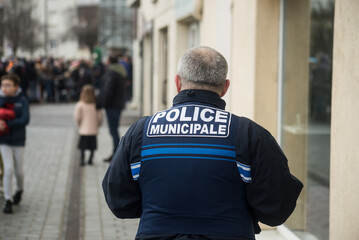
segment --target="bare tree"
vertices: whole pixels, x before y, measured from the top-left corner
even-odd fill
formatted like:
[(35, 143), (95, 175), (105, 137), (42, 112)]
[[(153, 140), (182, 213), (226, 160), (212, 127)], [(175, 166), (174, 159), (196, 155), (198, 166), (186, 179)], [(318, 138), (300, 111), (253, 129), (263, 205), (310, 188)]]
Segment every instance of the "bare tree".
[(29, 51), (31, 55), (35, 52), (36, 48), (37, 49), (44, 45), (43, 44), (39, 39), (38, 37), (41, 31), (42, 31), (42, 27), (40, 23), (36, 20), (34, 20), (28, 25), (30, 26), (28, 30), (23, 33), (23, 37), (20, 40), (20, 45), (21, 49)]
[(86, 6), (79, 6), (75, 9), (72, 9), (67, 11), (69, 22), (69, 31), (64, 35), (64, 39), (76, 37), (81, 47), (87, 47), (92, 52), (98, 40), (98, 7), (95, 5), (90, 5)]
[(0, 23), (5, 37), (11, 43), (12, 47), (13, 55), (16, 55), (16, 53), (20, 46), (21, 47), (32, 52), (40, 45), (34, 32), (39, 25), (38, 21), (34, 20), (32, 17), (33, 4), (32, 0), (3, 0), (3, 13), (2, 19)]

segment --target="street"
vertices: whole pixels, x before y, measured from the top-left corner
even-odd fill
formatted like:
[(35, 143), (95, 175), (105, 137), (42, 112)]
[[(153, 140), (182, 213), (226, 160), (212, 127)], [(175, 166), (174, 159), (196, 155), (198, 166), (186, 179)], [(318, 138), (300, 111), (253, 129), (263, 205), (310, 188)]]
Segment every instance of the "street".
[[(27, 130), (27, 138), (24, 163), (25, 181), (25, 187), (22, 201), (19, 206), (14, 206), (14, 214), (6, 215), (0, 212), (0, 240), (17, 240), (88, 239), (133, 239), (137, 229), (138, 220), (117, 220), (107, 207), (102, 193), (101, 182), (108, 165), (101, 160), (108, 156), (111, 150), (111, 140), (105, 121), (98, 136), (98, 149), (95, 153), (94, 166), (79, 167), (79, 156), (76, 146), (77, 135), (76, 127), (72, 117), (74, 104), (62, 104), (60, 105), (31, 105), (31, 120)], [(124, 112), (123, 122), (128, 125), (121, 126), (120, 130), (122, 135), (127, 129), (129, 123), (137, 118), (137, 112)], [(76, 174), (82, 176), (80, 181), (74, 182)], [(1, 203), (3, 207), (3, 194), (1, 190)], [(73, 205), (75, 201), (80, 203), (78, 207)], [(77, 196), (73, 195), (74, 190), (78, 192)], [(69, 196), (79, 198), (74, 199)]]

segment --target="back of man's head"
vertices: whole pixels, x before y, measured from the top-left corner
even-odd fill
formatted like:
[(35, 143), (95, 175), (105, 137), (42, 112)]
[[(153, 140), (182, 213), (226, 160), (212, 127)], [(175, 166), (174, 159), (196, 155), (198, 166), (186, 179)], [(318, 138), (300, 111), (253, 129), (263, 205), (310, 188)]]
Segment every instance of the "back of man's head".
[(182, 86), (186, 86), (204, 88), (208, 87), (211, 88), (216, 88), (220, 89), (223, 88), (226, 78), (228, 70), (227, 62), (221, 54), (215, 50), (209, 47), (202, 46), (200, 47), (192, 48), (186, 51), (181, 57), (179, 61), (178, 66), (177, 73), (180, 78)]

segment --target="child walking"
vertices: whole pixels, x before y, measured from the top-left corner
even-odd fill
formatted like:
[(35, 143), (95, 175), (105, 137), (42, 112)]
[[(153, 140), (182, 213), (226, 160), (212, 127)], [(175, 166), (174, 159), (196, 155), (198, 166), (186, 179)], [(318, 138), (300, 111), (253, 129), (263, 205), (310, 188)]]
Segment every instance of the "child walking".
[[(3, 180), (5, 203), (3, 210), (4, 213), (9, 214), (13, 213), (13, 204), (16, 205), (20, 203), (23, 191), (24, 183), (23, 164), (25, 140), (26, 138), (26, 132), (25, 128), (29, 121), (29, 104), (20, 87), (20, 78), (15, 74), (6, 74), (1, 78), (0, 99), (0, 108), (1, 112), (0, 117), (0, 150), (3, 160), (4, 169)], [(15, 173), (17, 191), (13, 197), (12, 186), (13, 173)]]
[(81, 160), (80, 165), (83, 166), (85, 165), (85, 150), (90, 150), (90, 156), (88, 162), (89, 166), (93, 164), (93, 158), (94, 152), (97, 148), (97, 139), (98, 129), (101, 125), (103, 117), (101, 110), (96, 110), (95, 101), (95, 91), (93, 86), (89, 84), (83, 85), (80, 95), (80, 101), (76, 104), (74, 112), (74, 117), (78, 127), (78, 131), (80, 136), (77, 148), (81, 150)]

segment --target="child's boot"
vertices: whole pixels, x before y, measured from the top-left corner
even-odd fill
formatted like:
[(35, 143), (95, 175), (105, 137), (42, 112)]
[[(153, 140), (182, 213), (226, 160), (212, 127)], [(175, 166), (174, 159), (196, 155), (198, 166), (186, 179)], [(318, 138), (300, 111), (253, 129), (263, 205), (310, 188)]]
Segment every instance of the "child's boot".
[(3, 209), (3, 213), (8, 214), (14, 213), (13, 212), (12, 205), (12, 201), (10, 200), (6, 200), (5, 205)]
[(21, 189), (20, 191), (16, 191), (15, 195), (13, 197), (13, 204), (16, 205), (20, 203), (23, 191)]

